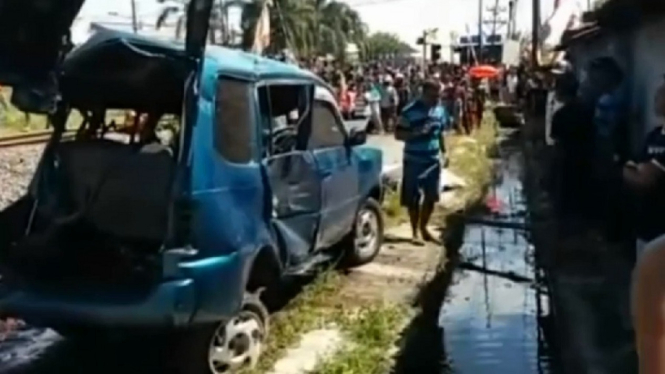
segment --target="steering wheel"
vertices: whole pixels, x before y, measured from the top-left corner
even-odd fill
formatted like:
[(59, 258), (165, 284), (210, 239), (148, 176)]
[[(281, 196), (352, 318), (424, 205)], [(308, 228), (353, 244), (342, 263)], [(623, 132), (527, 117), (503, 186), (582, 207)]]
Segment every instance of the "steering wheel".
[(295, 127), (291, 126), (284, 126), (286, 127), (279, 128), (273, 131), (271, 140), (274, 153), (279, 154), (288, 152), (295, 148), (296, 142), (296, 138), (297, 132)]

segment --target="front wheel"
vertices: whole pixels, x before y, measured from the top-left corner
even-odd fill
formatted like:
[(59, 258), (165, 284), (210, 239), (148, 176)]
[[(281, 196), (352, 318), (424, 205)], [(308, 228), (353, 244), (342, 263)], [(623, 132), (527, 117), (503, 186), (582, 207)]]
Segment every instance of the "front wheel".
[(368, 198), (361, 206), (356, 215), (354, 228), (345, 241), (346, 246), (346, 263), (350, 266), (359, 266), (371, 262), (378, 255), (384, 240), (384, 232), (385, 224), (381, 206), (374, 198)]
[(267, 310), (257, 295), (246, 295), (240, 312), (234, 317), (229, 320), (213, 325), (203, 326), (187, 333), (186, 337), (180, 342), (181, 352), (185, 357), (180, 360), (180, 372), (184, 374), (234, 374), (243, 369), (252, 368), (256, 365), (264, 348), (265, 340), (267, 338), (269, 317)]

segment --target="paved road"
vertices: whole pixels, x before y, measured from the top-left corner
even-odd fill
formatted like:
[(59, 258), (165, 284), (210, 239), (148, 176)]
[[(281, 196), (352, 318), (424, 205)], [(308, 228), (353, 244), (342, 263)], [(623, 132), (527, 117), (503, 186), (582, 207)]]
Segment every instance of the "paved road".
[[(369, 135), (367, 144), (382, 149), (384, 154), (384, 170), (387, 170), (391, 172), (396, 168), (401, 167), (402, 157), (402, 144), (394, 139), (393, 135)], [(365, 128), (367, 121), (365, 120), (353, 120), (351, 121), (347, 121), (347, 128)]]

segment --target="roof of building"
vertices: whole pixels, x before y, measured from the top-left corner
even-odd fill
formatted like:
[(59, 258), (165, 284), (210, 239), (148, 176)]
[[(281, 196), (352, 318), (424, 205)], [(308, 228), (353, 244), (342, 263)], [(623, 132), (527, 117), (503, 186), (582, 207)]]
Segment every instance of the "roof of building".
[(569, 29), (564, 32), (561, 38), (559, 45), (556, 46), (555, 50), (562, 51), (574, 44), (583, 42), (588, 41), (598, 36), (602, 35), (603, 30), (596, 22), (583, 24), (579, 27), (573, 29)]
[(583, 16), (584, 24), (578, 28), (567, 30), (563, 35), (559, 45), (555, 48), (558, 50), (563, 50), (572, 45), (589, 41), (610, 31), (620, 31), (633, 28), (643, 23), (651, 21), (665, 16), (665, 3), (661, 0), (607, 0), (597, 9), (590, 12), (586, 12)]

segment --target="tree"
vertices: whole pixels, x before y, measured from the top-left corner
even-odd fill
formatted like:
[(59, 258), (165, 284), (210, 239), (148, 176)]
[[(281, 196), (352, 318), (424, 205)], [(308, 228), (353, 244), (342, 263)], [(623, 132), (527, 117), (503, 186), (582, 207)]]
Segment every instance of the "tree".
[[(179, 41), (184, 35), (184, 27), (186, 19), (186, 11), (190, 0), (156, 0), (162, 7), (155, 26), (158, 30), (166, 25), (168, 20), (175, 18), (176, 20), (174, 37)], [(222, 35), (222, 43), (228, 42), (226, 39), (228, 35), (226, 28), (227, 23), (227, 10), (229, 6), (237, 5), (237, 1), (229, 2), (225, 2), (218, 0), (214, 4), (210, 19), (209, 43), (214, 44), (218, 44), (218, 34)]]
[[(367, 34), (367, 29), (359, 14), (346, 3), (330, 0), (273, 0), (270, 16), (271, 26), (271, 43), (270, 52), (276, 52), (287, 48), (300, 57), (330, 54), (342, 59), (348, 43), (362, 44)], [(242, 14), (243, 44), (245, 48), (249, 48), (254, 38), (254, 30), (262, 9), (264, 0), (254, 0), (249, 2), (244, 6)]]
[(378, 32), (370, 35), (365, 42), (362, 49), (362, 59), (369, 60), (377, 59), (383, 56), (392, 55), (390, 56), (403, 55), (407, 55), (416, 52), (410, 45), (403, 41), (395, 34), (383, 32)]

